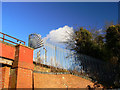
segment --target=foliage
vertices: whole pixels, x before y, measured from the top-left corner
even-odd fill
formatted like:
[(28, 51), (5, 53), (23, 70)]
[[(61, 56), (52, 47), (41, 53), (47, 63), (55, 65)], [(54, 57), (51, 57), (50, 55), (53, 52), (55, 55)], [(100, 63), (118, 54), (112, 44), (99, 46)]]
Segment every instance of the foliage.
[(88, 51), (90, 51), (88, 47), (91, 47), (92, 43), (91, 41), (92, 37), (91, 33), (87, 30), (82, 28), (80, 28), (80, 30), (75, 32), (76, 35), (75, 40), (76, 44), (75, 42), (76, 47), (74, 48), (77, 53), (82, 53), (86, 54), (90, 52)]
[(83, 54), (88, 55), (93, 57), (102, 59), (102, 57), (100, 55), (104, 54), (101, 52), (103, 52), (103, 48), (102, 48), (104, 45), (104, 40), (103, 42), (104, 37), (102, 35), (98, 35), (98, 36), (94, 38), (93, 34), (89, 31), (85, 29), (81, 28), (77, 31), (76, 30), (72, 37), (72, 39), (69, 39), (74, 41), (69, 41), (65, 44), (67, 44), (67, 48), (69, 48), (69, 49), (74, 51), (78, 54)]
[[(73, 32), (75, 33), (71, 36), (70, 42), (69, 40), (67, 43), (67, 49), (68, 47), (71, 51), (72, 49), (78, 57), (77, 56), (77, 61), (80, 61), (83, 68), (85, 72), (89, 74), (89, 78), (90, 76), (93, 80), (97, 81), (102, 84), (108, 88), (113, 87), (113, 88), (117, 88), (120, 87), (120, 73), (119, 75), (120, 69), (120, 25), (112, 25), (108, 27), (106, 28), (108, 29), (104, 30), (104, 33), (100, 34), (96, 31), (97, 32), (93, 33), (85, 29), (81, 28), (78, 30)], [(88, 65), (88, 61), (84, 60), (80, 58), (80, 54), (82, 54), (90, 56), (94, 58), (98, 58), (95, 60), (90, 60)], [(93, 66), (97, 65), (97, 68)], [(92, 63), (93, 65), (91, 65)], [(94, 61), (94, 64), (93, 63)]]
[(116, 74), (115, 77), (114, 86), (116, 87), (120, 87), (120, 25), (113, 25), (109, 27), (106, 31), (106, 44), (107, 52), (108, 50), (110, 54), (109, 58), (110, 57), (109, 59), (112, 64), (113, 64), (115, 68), (114, 69), (114, 73)]
[(116, 26), (113, 25), (109, 27), (106, 32), (106, 45), (108, 50), (110, 50), (113, 55), (111, 55), (118, 58), (117, 61), (119, 59), (120, 61), (120, 25), (116, 25)]

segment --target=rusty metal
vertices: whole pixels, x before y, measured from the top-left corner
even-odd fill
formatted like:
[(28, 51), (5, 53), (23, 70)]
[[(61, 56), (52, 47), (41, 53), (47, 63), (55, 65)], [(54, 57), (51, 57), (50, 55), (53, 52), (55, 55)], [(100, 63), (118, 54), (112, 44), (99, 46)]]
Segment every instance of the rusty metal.
[(5, 39), (5, 36), (7, 36), (16, 40), (18, 41), (16, 42), (20, 41), (20, 43), (23, 42), (25, 46), (25, 42), (16, 38), (13, 37), (9, 35), (5, 34), (1, 32), (0, 33), (1, 35), (2, 33), (3, 37), (0, 37), (1, 40), (2, 38), (3, 42), (5, 40), (12, 43), (17, 44), (19, 43), (17, 43), (7, 39)]

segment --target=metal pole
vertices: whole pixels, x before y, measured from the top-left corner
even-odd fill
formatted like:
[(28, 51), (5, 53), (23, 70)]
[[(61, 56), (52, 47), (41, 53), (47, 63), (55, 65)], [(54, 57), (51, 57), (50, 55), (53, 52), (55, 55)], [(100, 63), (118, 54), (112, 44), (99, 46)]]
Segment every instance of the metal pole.
[(45, 48), (45, 64), (48, 62), (46, 61), (47, 59), (47, 50)]
[(56, 62), (56, 45), (55, 47), (55, 65), (57, 71)]

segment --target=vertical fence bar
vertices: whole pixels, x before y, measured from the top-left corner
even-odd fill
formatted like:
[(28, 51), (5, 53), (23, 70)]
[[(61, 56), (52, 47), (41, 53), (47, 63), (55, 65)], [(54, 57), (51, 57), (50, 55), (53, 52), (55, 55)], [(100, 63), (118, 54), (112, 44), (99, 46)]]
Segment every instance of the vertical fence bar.
[[(52, 64), (52, 60), (53, 56), (52, 57), (53, 54), (54, 47), (53, 50), (50, 50), (50, 44), (48, 48), (49, 48), (49, 49), (52, 53), (48, 53), (51, 54), (51, 57), (49, 57), (50, 61), (49, 59), (50, 64), (50, 68), (52, 71), (52, 66), (51, 68)], [(52, 45), (51, 48), (53, 47)]]
[(45, 46), (46, 50), (46, 66), (47, 64), (47, 54), (48, 50), (47, 52), (47, 46)]
[(46, 52), (47, 50), (46, 55), (46, 60), (48, 66), (48, 46), (46, 46)]
[(67, 65), (66, 53), (66, 49), (64, 49), (64, 54), (65, 52), (64, 56), (65, 54), (64, 58), (65, 62), (66, 60), (65, 67), (67, 71), (67, 67), (68, 63)]
[(63, 61), (62, 56), (63, 58), (63, 52), (61, 56), (62, 66), (62, 70), (63, 68)]
[[(55, 69), (56, 67), (56, 45), (55, 47)], [(57, 70), (57, 69), (56, 68), (56, 70)]]
[(60, 57), (60, 52), (58, 48), (58, 58), (59, 64), (59, 68), (61, 68)]
[(46, 62), (47, 58), (47, 50), (45, 48), (45, 65), (47, 61)]

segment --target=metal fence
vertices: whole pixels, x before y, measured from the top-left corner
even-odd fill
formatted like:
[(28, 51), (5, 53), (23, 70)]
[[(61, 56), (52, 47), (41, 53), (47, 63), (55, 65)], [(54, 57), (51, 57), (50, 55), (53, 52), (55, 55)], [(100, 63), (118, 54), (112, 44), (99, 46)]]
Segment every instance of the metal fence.
[(63, 48), (59, 47), (47, 42), (44, 42), (44, 43), (43, 47), (35, 49), (34, 52), (34, 62), (46, 65), (51, 66), (58, 68), (60, 68), (70, 70), (75, 70), (79, 72), (81, 71), (82, 72), (87, 72), (89, 68), (90, 67), (95, 70), (100, 72), (105, 69), (104, 66), (106, 66), (106, 63), (100, 60), (98, 60), (89, 56), (81, 54), (78, 55), (74, 54), (75, 53), (71, 51)]
[(69, 57), (70, 53), (71, 54), (73, 53), (69, 51), (70, 50), (64, 49), (54, 45), (47, 42), (44, 42), (44, 43), (43, 47), (39, 48), (34, 50), (34, 60), (35, 62), (43, 64), (52, 66), (57, 68), (68, 69), (66, 70), (70, 69), (71, 65), (72, 66), (74, 58), (74, 56)]
[(86, 77), (86, 76), (91, 78), (91, 79), (95, 81), (95, 80), (104, 85), (109, 87), (110, 86), (114, 86), (114, 85), (118, 86), (120, 85), (119, 82), (120, 81), (119, 78), (120, 75), (119, 74), (120, 68), (119, 70), (120, 66), (119, 65), (115, 65), (108, 62), (107, 62), (100, 60), (97, 59), (86, 55), (80, 54), (74, 54), (74, 52), (67, 50), (63, 48), (59, 47), (47, 42), (44, 42), (42, 47), (38, 48), (34, 50), (34, 62), (42, 64), (44, 66), (46, 65), (52, 67), (57, 70), (58, 69), (63, 69), (69, 71), (71, 73), (72, 73), (76, 74), (80, 76), (81, 75)]
[(120, 87), (120, 75), (119, 71), (120, 73), (120, 68), (119, 64), (113, 64), (109, 62), (96, 59), (85, 55), (82, 55), (78, 57), (81, 63), (81, 65), (85, 74), (86, 75), (92, 79), (94, 81), (96, 81), (100, 83), (106, 87), (110, 88), (110, 86), (113, 87), (113, 86), (116, 87)]

